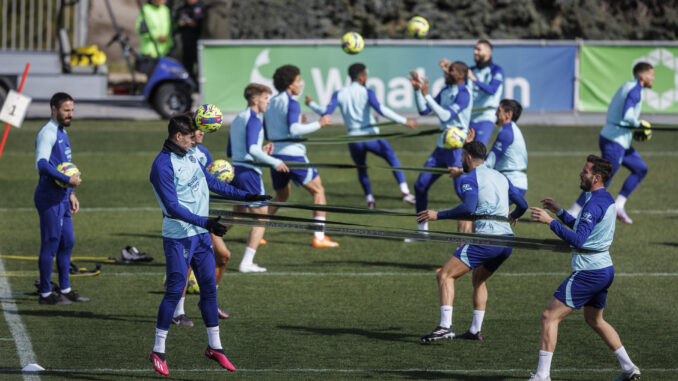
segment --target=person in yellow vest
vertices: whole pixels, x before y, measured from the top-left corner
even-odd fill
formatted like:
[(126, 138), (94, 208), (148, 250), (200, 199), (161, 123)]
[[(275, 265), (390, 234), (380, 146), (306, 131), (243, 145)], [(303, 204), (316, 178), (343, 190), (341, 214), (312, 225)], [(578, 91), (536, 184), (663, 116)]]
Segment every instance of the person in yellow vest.
[(142, 8), (141, 12), (137, 18), (136, 25), (137, 32), (141, 38), (140, 47), (140, 54), (152, 57), (164, 56), (168, 54), (172, 46), (170, 9), (165, 5), (166, 0), (149, 0)]

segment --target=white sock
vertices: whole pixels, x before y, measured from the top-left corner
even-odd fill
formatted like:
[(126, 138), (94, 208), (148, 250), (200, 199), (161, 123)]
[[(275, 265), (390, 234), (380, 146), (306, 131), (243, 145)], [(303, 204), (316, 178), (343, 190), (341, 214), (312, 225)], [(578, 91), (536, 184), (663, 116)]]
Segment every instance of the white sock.
[(577, 217), (582, 208), (582, 206), (575, 202), (567, 211), (568, 213), (574, 217)]
[(212, 327), (207, 327), (207, 330), (209, 345), (212, 349), (222, 349), (222, 346), (220, 338), (219, 330), (219, 326), (216, 326)]
[[(324, 239), (325, 235), (324, 231), (315, 231), (314, 233), (314, 237), (317, 239), (321, 240)], [(324, 227), (324, 221), (326, 221), (326, 217), (322, 216), (314, 216), (314, 220), (318, 221), (322, 221), (316, 224)]]
[(452, 319), (453, 307), (449, 305), (444, 305), (440, 307), (441, 311), (441, 315), (440, 326), (446, 328), (450, 328), (452, 324)]
[(69, 287), (70, 288), (62, 289), (59, 291), (63, 294), (66, 294), (70, 292), (71, 292), (71, 288)]
[(428, 229), (428, 222), (423, 222), (425, 223), (418, 223), (418, 230), (422, 230), (427, 231)]
[(618, 195), (615, 200), (615, 202), (617, 210), (623, 210), (625, 206), (626, 200), (627, 202), (627, 197), (626, 197), (622, 195)]
[(249, 265), (253, 264), (253, 260), (256, 253), (256, 250), (249, 247), (246, 247), (243, 258), (241, 262), (241, 265)]
[(368, 194), (367, 196), (366, 194), (366, 202), (370, 203), (370, 202), (374, 203), (375, 201), (375, 199), (373, 195), (372, 194)]
[(164, 330), (157, 328), (156, 329), (155, 344), (153, 350), (155, 352), (161, 353), (165, 353), (165, 342), (168, 334), (168, 330)]
[(173, 317), (177, 317), (185, 314), (184, 307), (185, 297), (181, 297), (176, 307), (174, 312)]
[(401, 192), (401, 193), (406, 194), (410, 194), (410, 191), (407, 183), (405, 182), (401, 183), (399, 185)]
[(623, 371), (629, 371), (633, 369), (634, 365), (627, 353), (624, 347), (622, 346), (614, 352), (615, 356), (617, 357), (619, 361)]
[(540, 350), (539, 353), (539, 361), (536, 375), (541, 378), (545, 378), (550, 377), (550, 371), (551, 363), (553, 352), (549, 352)]
[(473, 313), (473, 317), (471, 326), (469, 330), (470, 334), (475, 334), (481, 331), (482, 324), (484, 317), (485, 311), (483, 310), (474, 310)]
[(44, 298), (48, 297), (51, 293), (52, 292), (48, 292), (46, 293), (41, 293), (40, 295)]

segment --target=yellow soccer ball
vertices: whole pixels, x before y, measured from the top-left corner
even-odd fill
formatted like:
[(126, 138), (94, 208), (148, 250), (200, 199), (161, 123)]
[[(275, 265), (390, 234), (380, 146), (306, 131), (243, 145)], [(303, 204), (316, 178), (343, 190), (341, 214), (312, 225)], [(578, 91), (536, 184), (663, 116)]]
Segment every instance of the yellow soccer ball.
[(423, 38), (427, 36), (429, 29), (429, 25), (428, 21), (424, 18), (420, 16), (415, 16), (409, 20), (408, 25), (408, 31), (411, 36), (417, 38)]
[(202, 131), (206, 133), (215, 132), (221, 127), (223, 118), (223, 114), (217, 106), (210, 104), (203, 104), (196, 110), (194, 120), (197, 127)]
[(233, 180), (234, 176), (234, 169), (228, 161), (224, 160), (215, 160), (206, 167), (209, 172), (219, 180), (223, 182), (229, 183)]
[(448, 149), (458, 149), (462, 147), (464, 143), (466, 138), (466, 134), (460, 129), (456, 127), (448, 128), (442, 133), (442, 138), (443, 146)]
[(349, 32), (343, 35), (341, 42), (342, 42), (342, 49), (347, 53), (352, 55), (358, 53), (362, 51), (364, 47), (364, 41), (361, 35), (356, 32)]
[[(57, 170), (67, 176), (70, 177), (74, 175), (79, 175), (80, 173), (79, 169), (75, 166), (75, 164), (68, 162), (63, 162), (57, 166)], [(60, 181), (59, 180), (55, 180), (56, 184), (61, 187), (66, 188), (68, 187), (68, 184)]]

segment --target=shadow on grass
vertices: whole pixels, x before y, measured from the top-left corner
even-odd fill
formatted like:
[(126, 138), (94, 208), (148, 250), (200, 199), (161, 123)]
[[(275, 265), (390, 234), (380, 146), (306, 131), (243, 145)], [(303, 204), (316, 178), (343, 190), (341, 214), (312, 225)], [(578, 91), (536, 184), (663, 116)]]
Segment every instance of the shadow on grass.
[(662, 245), (672, 247), (678, 247), (678, 242), (653, 242), (654, 245)]
[(457, 373), (453, 370), (447, 371), (431, 371), (413, 370), (411, 371), (402, 371), (394, 372), (384, 371), (383, 374), (391, 374), (395, 378), (399, 378), (423, 380), (432, 380), (439, 379), (473, 381), (490, 381), (495, 380), (518, 379), (524, 380), (527, 377), (523, 376), (493, 375), (470, 375), (466, 373)]
[[(18, 312), (18, 315), (23, 316), (33, 316), (46, 318), (61, 317), (76, 319), (83, 319), (106, 320), (140, 323), (154, 323), (156, 320), (154, 316), (132, 315), (99, 314), (88, 311), (78, 311), (68, 310), (69, 306), (50, 306), (45, 309), (35, 310), (29, 310), (23, 309)], [(15, 311), (7, 311), (4, 313), (17, 314)]]
[(329, 336), (352, 335), (362, 336), (367, 338), (381, 340), (389, 341), (412, 342), (416, 342), (416, 336), (393, 332), (384, 332), (389, 331), (400, 330), (400, 327), (391, 327), (380, 330), (372, 330), (374, 331), (354, 328), (334, 328), (312, 327), (282, 325), (278, 325), (277, 328), (296, 331)]
[(324, 265), (336, 265), (340, 264), (353, 265), (367, 266), (383, 268), (386, 267), (390, 267), (403, 269), (418, 270), (422, 270), (433, 271), (441, 266), (439, 265), (433, 265), (413, 263), (402, 263), (379, 261), (367, 261), (349, 260), (344, 261), (314, 261), (313, 264)]

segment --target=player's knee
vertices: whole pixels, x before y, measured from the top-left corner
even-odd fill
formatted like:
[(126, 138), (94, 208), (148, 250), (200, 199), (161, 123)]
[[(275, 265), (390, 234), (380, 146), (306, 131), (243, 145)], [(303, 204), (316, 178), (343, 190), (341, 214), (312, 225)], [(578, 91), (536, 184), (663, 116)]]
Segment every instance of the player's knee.
[(428, 184), (425, 183), (418, 180), (417, 180), (414, 185), (415, 192), (422, 194), (422, 193), (426, 193), (428, 189)]
[(227, 250), (223, 250), (225, 251), (221, 252), (215, 256), (215, 261), (216, 267), (225, 267), (228, 263), (231, 257), (231, 252)]
[(645, 177), (647, 175), (648, 171), (648, 167), (643, 162), (643, 165), (637, 169), (636, 173), (641, 179)]
[(548, 309), (547, 309), (543, 311), (541, 317), (542, 322), (548, 322), (554, 320), (554, 314)]

